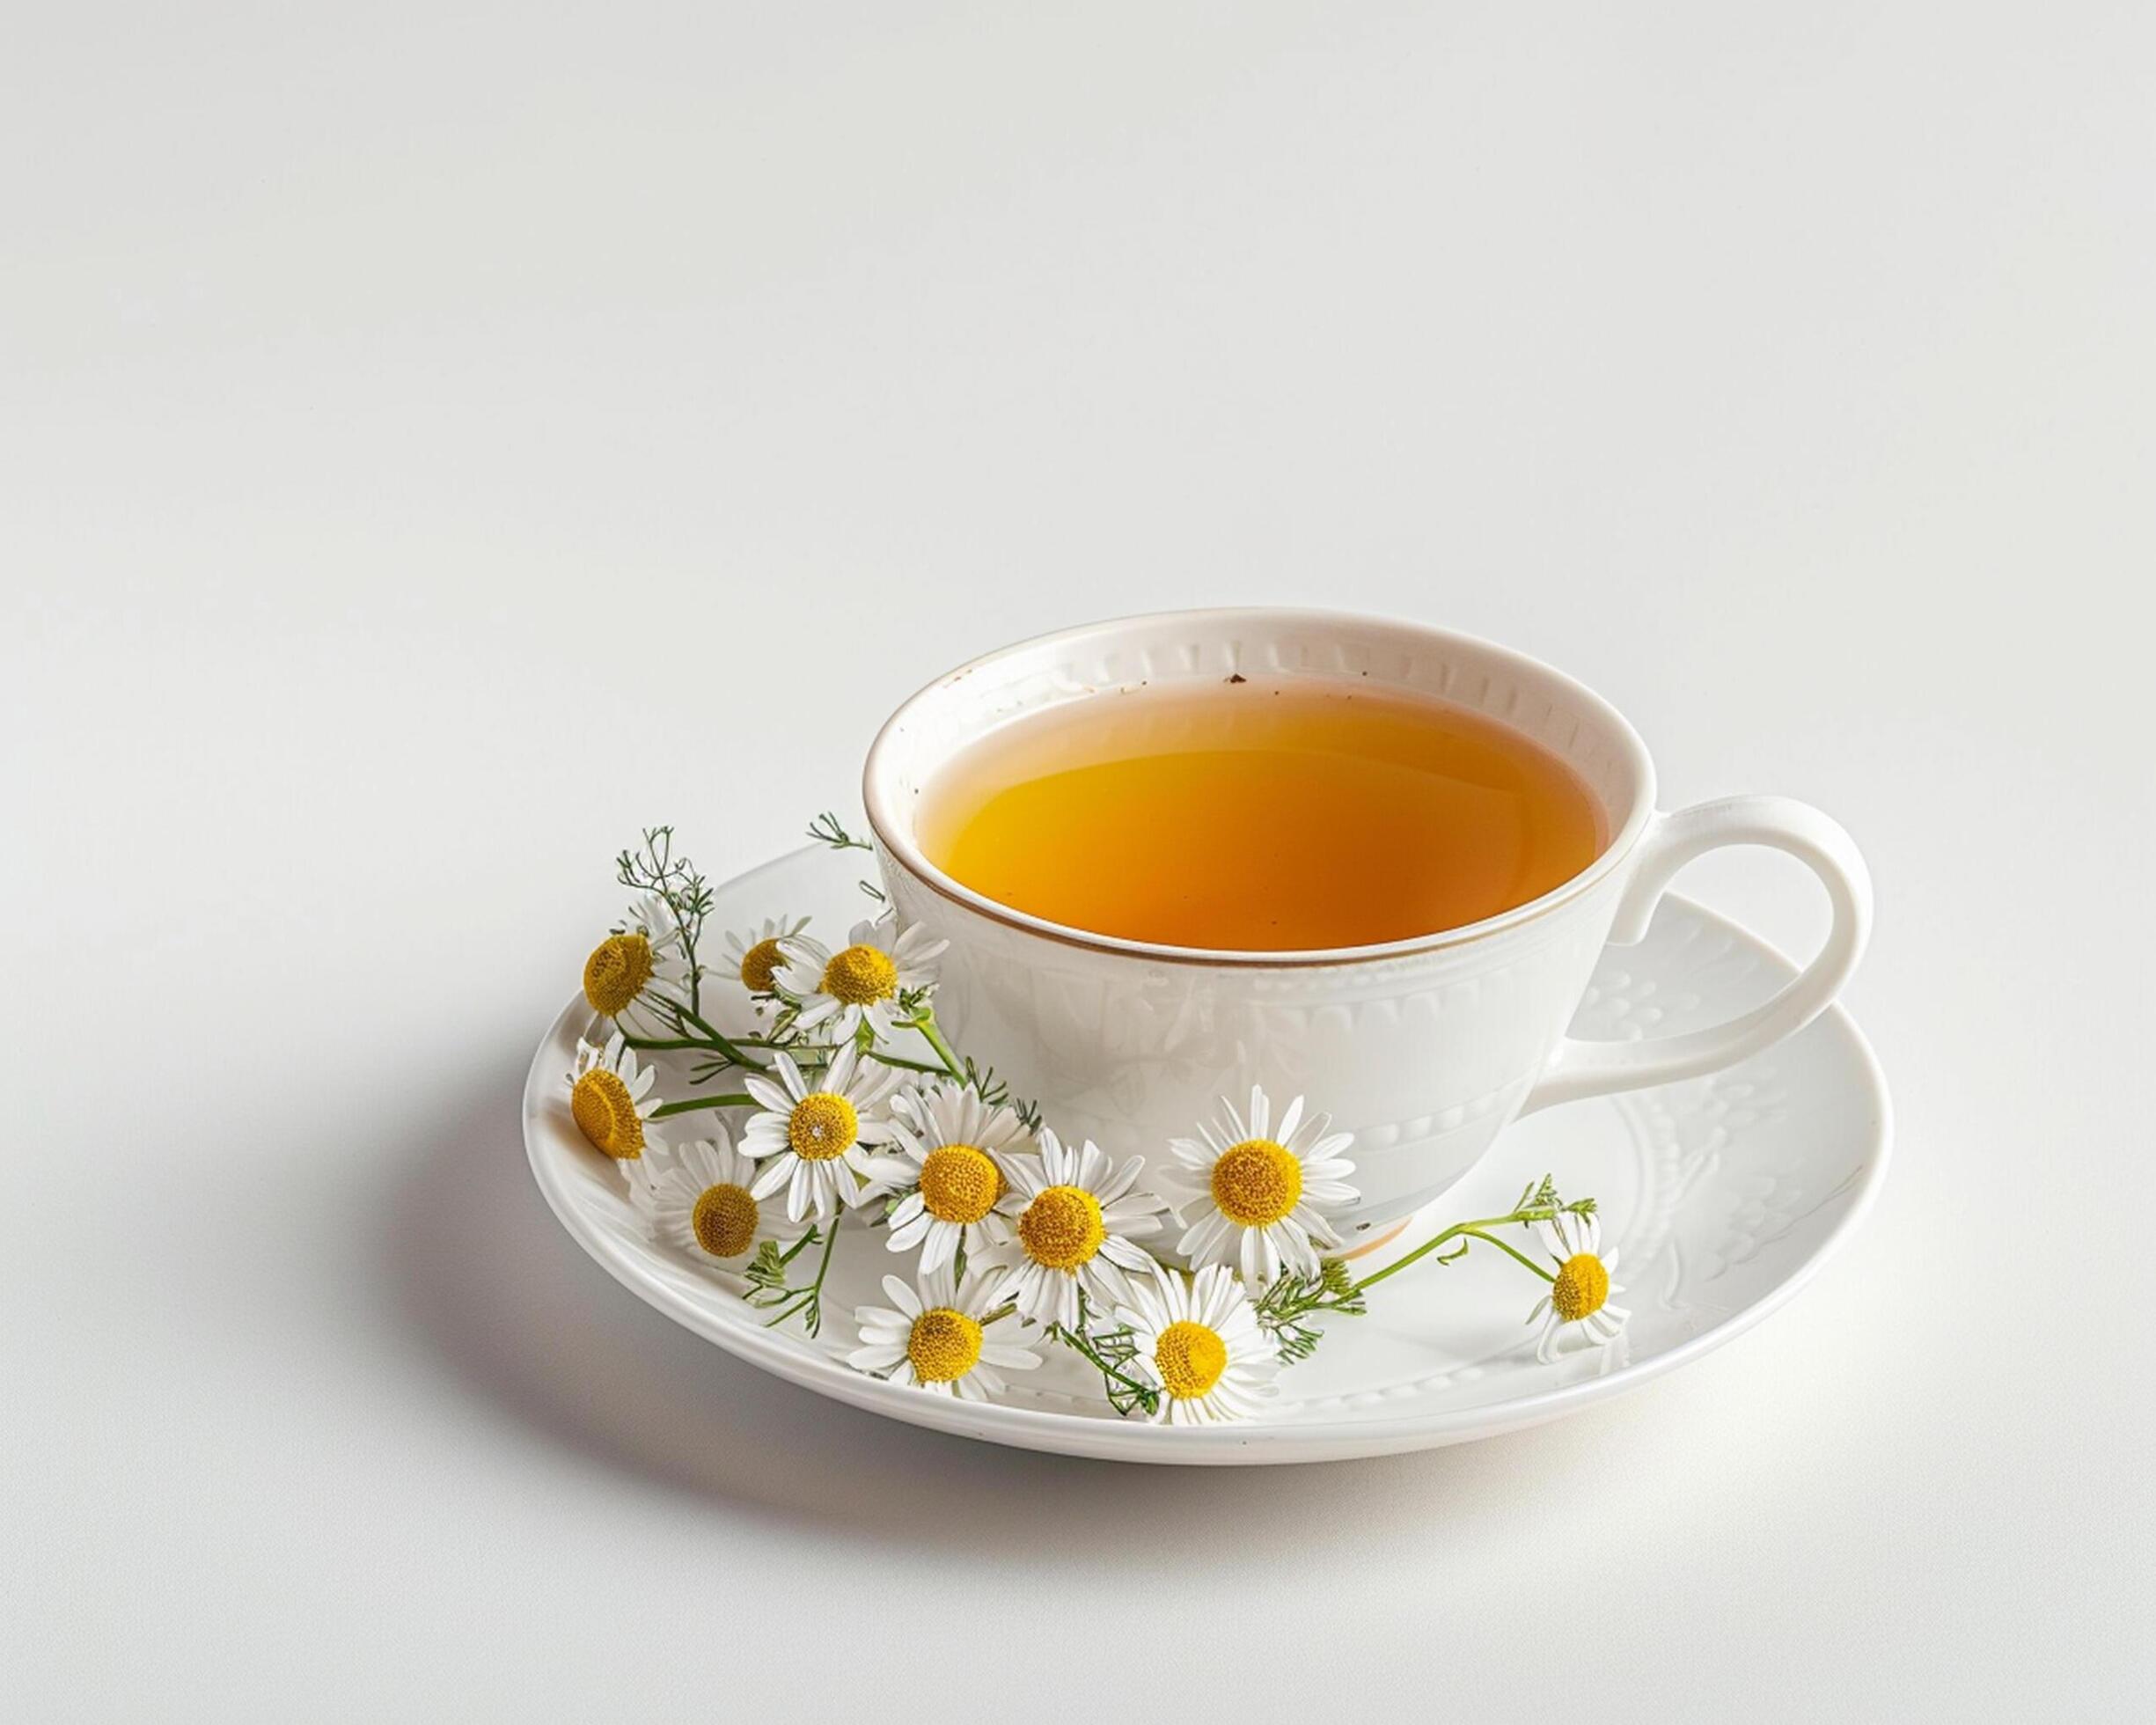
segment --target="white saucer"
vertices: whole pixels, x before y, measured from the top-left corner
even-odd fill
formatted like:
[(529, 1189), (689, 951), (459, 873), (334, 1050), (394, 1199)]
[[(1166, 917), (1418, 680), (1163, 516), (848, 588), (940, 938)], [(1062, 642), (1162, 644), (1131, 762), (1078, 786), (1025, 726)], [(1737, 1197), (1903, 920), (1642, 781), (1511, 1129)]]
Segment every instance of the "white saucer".
[[(1495, 1251), (1479, 1247), (1456, 1266), (1424, 1261), (1373, 1291), (1368, 1316), (1335, 1319), (1316, 1357), (1289, 1368), (1261, 1421), (1234, 1426), (1173, 1428), (1112, 1414), (1084, 1363), (1065, 1352), (1014, 1385), (1004, 1405), (975, 1405), (862, 1376), (793, 1332), (777, 1332), (688, 1255), (650, 1242), (637, 1229), (619, 1166), (590, 1148), (570, 1120), (564, 1075), (591, 1017), (580, 995), (554, 1023), (531, 1067), (524, 1104), (527, 1151), (538, 1184), (566, 1230), (617, 1280), (661, 1311), (744, 1360), (815, 1391), (898, 1420), (1002, 1444), (1096, 1457), (1183, 1464), (1277, 1463), (1382, 1455), (1483, 1437), (1565, 1415), (1696, 1358), (1756, 1323), (1801, 1288), (1872, 1205), (1888, 1161), (1889, 1103), (1878, 1065), (1852, 1020), (1837, 1008), (1764, 1055), (1711, 1078), (1554, 1109), (1514, 1126), (1479, 1167), (1440, 1201), (1447, 1220), (1506, 1212), (1526, 1184), (1551, 1171), (1564, 1194), (1600, 1200), (1607, 1243), (1620, 1250), (1631, 1325), (1610, 1349), (1537, 1364), (1527, 1318), (1540, 1286)], [(1795, 968), (1763, 943), (1695, 905), (1666, 897), (1645, 943), (1609, 953), (1572, 1028), (1580, 1037), (1620, 1038), (1719, 1022), (1768, 996)], [(862, 913), (861, 857), (816, 847), (780, 858), (718, 889), (714, 931), (786, 912), (842, 929)], [(843, 1234), (825, 1301), (825, 1340), (852, 1339), (852, 1308), (881, 1298), (877, 1280), (906, 1263), (876, 1234)], [(658, 1092), (671, 1099), (693, 1092), (664, 1067)]]

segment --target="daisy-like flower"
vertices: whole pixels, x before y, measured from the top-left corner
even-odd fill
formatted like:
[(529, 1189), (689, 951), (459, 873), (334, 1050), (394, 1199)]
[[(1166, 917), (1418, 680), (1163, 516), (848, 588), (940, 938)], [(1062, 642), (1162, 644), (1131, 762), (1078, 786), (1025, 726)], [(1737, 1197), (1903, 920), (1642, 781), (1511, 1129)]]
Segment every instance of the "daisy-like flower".
[(1214, 1264), (1189, 1279), (1168, 1271), (1147, 1282), (1132, 1284), (1132, 1297), (1118, 1307), (1117, 1316), (1132, 1332), (1135, 1351), (1132, 1364), (1162, 1391), (1153, 1420), (1180, 1425), (1213, 1423), (1245, 1418), (1257, 1410), (1259, 1400), (1274, 1393), (1280, 1361), (1259, 1328), (1254, 1305), (1228, 1267)]
[(1014, 1232), (1002, 1252), (1004, 1275), (996, 1297), (1015, 1302), (1021, 1315), (1035, 1323), (1077, 1328), (1081, 1295), (1096, 1312), (1110, 1310), (1130, 1296), (1130, 1275), (1150, 1276), (1159, 1269), (1152, 1256), (1133, 1242), (1159, 1231), (1164, 1200), (1135, 1189), (1144, 1159), (1132, 1156), (1118, 1171), (1113, 1161), (1089, 1140), (1079, 1149), (1066, 1148), (1051, 1130), (1041, 1130), (1039, 1156), (1006, 1155), (997, 1158), (1009, 1188), (996, 1208)]
[(620, 1161), (636, 1160), (651, 1149), (664, 1149), (664, 1141), (653, 1126), (652, 1115), (661, 1100), (649, 1093), (656, 1075), (656, 1068), (640, 1068), (634, 1054), (626, 1048), (622, 1034), (617, 1031), (602, 1050), (580, 1038), (575, 1066), (568, 1075), (571, 1113), (579, 1130), (594, 1147)]
[(1344, 1180), (1354, 1166), (1339, 1155), (1352, 1144), (1352, 1134), (1329, 1132), (1330, 1116), (1305, 1117), (1300, 1096), (1287, 1105), (1275, 1129), (1270, 1123), (1270, 1104), (1263, 1089), (1253, 1085), (1247, 1119), (1223, 1097), (1216, 1120), (1199, 1126), (1199, 1138), (1172, 1140), (1170, 1149), (1181, 1165), (1170, 1189), (1179, 1213), (1199, 1211), (1177, 1247), (1194, 1266), (1237, 1263), (1244, 1280), (1257, 1289), (1270, 1286), (1285, 1266), (1315, 1274), (1320, 1250), (1342, 1244), (1331, 1219), (1358, 1199), (1357, 1190)]
[(740, 1272), (765, 1239), (786, 1239), (772, 1225), (774, 1220), (752, 1193), (757, 1166), (733, 1147), (722, 1124), (713, 1139), (692, 1141), (661, 1156), (647, 1156), (641, 1166), (643, 1178), (632, 1181), (632, 1202), (647, 1232), (658, 1242), (699, 1255), (723, 1272)]
[(867, 1147), (889, 1141), (892, 1129), (880, 1110), (898, 1075), (888, 1068), (862, 1061), (851, 1046), (842, 1049), (811, 1089), (789, 1054), (776, 1055), (776, 1078), (760, 1073), (746, 1075), (744, 1085), (760, 1108), (744, 1129), (741, 1150), (763, 1163), (751, 1191), (759, 1200), (786, 1186), (788, 1219), (829, 1221), (841, 1207), (858, 1204), (876, 1171)]
[(891, 1125), (902, 1156), (880, 1158), (876, 1171), (884, 1188), (905, 1193), (890, 1217), (889, 1248), (898, 1252), (921, 1247), (920, 1269), (928, 1274), (950, 1263), (962, 1241), (971, 1249), (1002, 1244), (1010, 1237), (1008, 1226), (994, 1208), (1006, 1194), (1008, 1182), (999, 1163), (1005, 1154), (1030, 1147), (1030, 1133), (1012, 1108), (989, 1105), (972, 1088), (946, 1079), (925, 1090), (904, 1090), (893, 1099)]
[(1624, 1290), (1610, 1276), (1617, 1263), (1617, 1252), (1600, 1253), (1600, 1217), (1565, 1211), (1551, 1220), (1534, 1222), (1532, 1229), (1558, 1268), (1550, 1290), (1531, 1310), (1527, 1322), (1543, 1324), (1536, 1342), (1536, 1359), (1547, 1362), (1555, 1359), (1560, 1350), (1560, 1338), (1569, 1325), (1579, 1325), (1592, 1346), (1606, 1346), (1621, 1333), (1631, 1315), (1627, 1308), (1610, 1303), (1610, 1296)]
[(810, 937), (798, 935), (785, 941), (786, 961), (776, 974), (777, 987), (804, 1002), (796, 1022), (803, 1031), (824, 1025), (834, 1039), (848, 1039), (866, 1022), (879, 1038), (890, 1035), (902, 994), (933, 986), (938, 974), (935, 960), (949, 944), (916, 925), (898, 933), (895, 914), (856, 924), (850, 933), (848, 945), (834, 954)]
[(979, 1402), (1003, 1392), (1002, 1370), (1033, 1370), (1041, 1363), (1038, 1355), (1026, 1346), (988, 1340), (986, 1319), (1002, 1302), (993, 1297), (994, 1273), (976, 1270), (955, 1285), (948, 1267), (921, 1276), (917, 1288), (894, 1274), (884, 1277), (882, 1286), (892, 1307), (863, 1306), (855, 1310), (862, 1346), (845, 1357), (854, 1369), (936, 1392)]
[(651, 1010), (660, 1001), (686, 999), (688, 979), (681, 931), (665, 901), (654, 894), (644, 894), (631, 906), (627, 917), (589, 956), (583, 972), (582, 988), (593, 1012), (619, 1022), (629, 1017), (638, 1024), (649, 1023)]
[(744, 929), (727, 931), (722, 947), (731, 973), (753, 996), (771, 994), (791, 947), (808, 924), (808, 917), (767, 918)]

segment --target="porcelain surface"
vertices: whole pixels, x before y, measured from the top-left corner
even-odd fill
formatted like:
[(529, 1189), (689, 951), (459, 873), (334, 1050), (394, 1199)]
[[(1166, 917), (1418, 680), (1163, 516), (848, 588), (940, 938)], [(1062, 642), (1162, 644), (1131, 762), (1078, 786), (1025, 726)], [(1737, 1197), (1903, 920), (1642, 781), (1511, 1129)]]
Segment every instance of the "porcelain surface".
[[(568, 1117), (562, 1076), (590, 1019), (580, 998), (560, 1016), (538, 1049), (526, 1087), (524, 1123), (532, 1170), (568, 1233), (623, 1285), (682, 1325), (777, 1376), (873, 1413), (968, 1437), (1076, 1456), (1192, 1464), (1294, 1462), (1388, 1454), (1491, 1435), (1585, 1408), (1696, 1357), (1753, 1325), (1800, 1288), (1868, 1209), (1887, 1169), (1890, 1113), (1883, 1081), (1860, 1032), (1838, 1008), (1768, 1051), (1713, 1074), (1538, 1113), (1512, 1127), (1442, 1203), (1445, 1220), (1503, 1211), (1528, 1181), (1551, 1171), (1565, 1192), (1598, 1197), (1635, 1317), (1613, 1350), (1536, 1364), (1525, 1318), (1537, 1291), (1529, 1276), (1491, 1252), (1445, 1268), (1424, 1262), (1377, 1289), (1370, 1316), (1337, 1320), (1317, 1357), (1290, 1369), (1264, 1420), (1237, 1427), (1172, 1429), (1118, 1418), (1091, 1394), (1082, 1362), (1063, 1354), (996, 1406), (974, 1406), (860, 1376), (798, 1334), (777, 1332), (689, 1256), (651, 1243), (637, 1230), (621, 1171), (583, 1142)], [(1788, 961), (1710, 912), (1665, 896), (1641, 942), (1594, 965), (1571, 1033), (1613, 1047), (1717, 1024), (1770, 1000), (1795, 971)], [(860, 855), (815, 849), (781, 858), (721, 888), (713, 922), (718, 928), (789, 908), (814, 914), (818, 928), (841, 927), (859, 914)], [(901, 1259), (865, 1232), (842, 1240), (824, 1341), (852, 1340), (851, 1311)], [(1063, 1099), (1043, 1097), (1052, 1124), (1063, 1119)]]
[[(1652, 763), (1638, 735), (1606, 701), (1551, 667), (1487, 642), (1402, 621), (1264, 608), (1163, 613), (1067, 630), (992, 654), (940, 679), (901, 707), (876, 741), (864, 772), (864, 798), (888, 886), (902, 916), (950, 940), (938, 1013), (974, 1053), (1024, 1090), (1058, 1096), (1070, 1128), (1108, 1141), (1160, 1141), (1254, 1082), (1338, 1097), (1338, 1121), (1357, 1133), (1362, 1197), (1350, 1235), (1381, 1240), (1467, 1175), (1512, 1119), (1559, 1102), (1723, 1068), (1800, 1029), (1829, 1003), (1860, 957), (1871, 916), (1868, 877), (1849, 836), (1823, 813), (1784, 798), (1743, 796), (1657, 814)], [(940, 873), (913, 839), (917, 800), (955, 751), (988, 730), (1047, 708), (1160, 684), (1305, 677), (1396, 690), (1461, 705), (1525, 733), (1565, 760), (1601, 803), (1609, 841), (1593, 866), (1551, 894), (1487, 921), (1422, 939), (1311, 954), (1221, 954), (1089, 936), (996, 906)], [(1662, 1024), (1648, 1041), (1612, 1050), (1563, 1042), (1564, 1032), (1610, 941), (1637, 941), (1673, 875), (1703, 851), (1725, 844), (1769, 845), (1804, 861), (1827, 886), (1835, 921), (1824, 948), (1783, 993), (1717, 1021)]]

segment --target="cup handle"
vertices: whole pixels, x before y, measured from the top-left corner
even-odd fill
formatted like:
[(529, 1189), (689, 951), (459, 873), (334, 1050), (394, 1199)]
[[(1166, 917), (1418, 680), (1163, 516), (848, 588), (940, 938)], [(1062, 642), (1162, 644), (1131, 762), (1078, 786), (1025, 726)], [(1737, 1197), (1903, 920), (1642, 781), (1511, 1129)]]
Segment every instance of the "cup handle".
[(1832, 925), (1822, 951), (1803, 971), (1766, 1002), (1718, 1025), (1663, 1037), (1622, 1042), (1563, 1039), (1519, 1112), (1523, 1116), (1561, 1103), (1698, 1076), (1743, 1060), (1802, 1028), (1830, 1004), (1853, 971), (1867, 941), (1874, 904), (1868, 870), (1847, 832), (1830, 817), (1803, 803), (1779, 796), (1746, 796), (1709, 801), (1656, 818), (1640, 841), (1640, 856), (1614, 919), (1610, 943), (1626, 946), (1644, 938), (1654, 910), (1676, 873), (1700, 854), (1727, 845), (1758, 845), (1782, 850), (1807, 863), (1826, 887), (1832, 905)]

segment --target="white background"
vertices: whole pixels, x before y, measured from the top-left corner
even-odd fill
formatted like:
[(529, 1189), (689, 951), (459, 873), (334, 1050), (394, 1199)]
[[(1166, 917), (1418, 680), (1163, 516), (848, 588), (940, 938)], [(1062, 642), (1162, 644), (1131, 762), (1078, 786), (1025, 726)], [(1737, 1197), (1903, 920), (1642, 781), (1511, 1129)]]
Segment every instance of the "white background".
[[(1667, 1717), (2141, 1714), (2155, 1707), (2148, 1072), (2151, 475), (2156, 466), (2156, 33), (2146, 7), (1865, 4), (43, 7), (12, 18), (0, 60), (0, 652), (7, 1177), (0, 1215), (0, 1711), (50, 1714), (854, 1716)], [(1816, 800), (1859, 835), (1881, 886), (1879, 936), (1850, 997), (1896, 1092), (1897, 1165), (1869, 1226), (1805, 1296), (1740, 1345), (1604, 1409), (1506, 1440), (1384, 1462), (1249, 1474), (1137, 1471), (984, 1450), (878, 1422), (765, 1380), (635, 1303), (559, 1232), (525, 1174), (515, 1106), (526, 1060), (616, 903), (608, 860), (642, 822), (670, 818), (720, 874), (763, 860), (852, 787), (879, 717), (936, 670), (1020, 635), (1125, 610), (1251, 600), (1325, 604), (1443, 622), (1538, 653), (1610, 694), (1655, 747), (1668, 802), (1765, 789)], [(1683, 888), (1802, 948), (1824, 913), (1793, 866), (1749, 856), (1701, 866)]]

